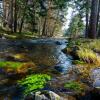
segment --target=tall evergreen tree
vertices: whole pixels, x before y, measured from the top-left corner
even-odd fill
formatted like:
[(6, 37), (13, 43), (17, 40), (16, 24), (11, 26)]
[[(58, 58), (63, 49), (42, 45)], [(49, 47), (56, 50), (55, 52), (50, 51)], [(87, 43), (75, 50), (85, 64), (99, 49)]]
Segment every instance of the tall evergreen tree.
[(96, 38), (97, 34), (97, 28), (96, 30), (97, 25), (97, 21), (98, 9), (98, 1), (100, 0), (92, 0), (91, 10), (90, 21), (89, 25), (88, 38), (92, 38), (92, 39)]

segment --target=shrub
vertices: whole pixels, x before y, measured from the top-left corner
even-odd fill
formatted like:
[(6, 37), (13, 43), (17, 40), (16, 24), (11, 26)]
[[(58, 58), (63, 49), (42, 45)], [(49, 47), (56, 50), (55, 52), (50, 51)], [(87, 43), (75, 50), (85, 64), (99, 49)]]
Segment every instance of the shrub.
[(82, 61), (89, 63), (100, 64), (100, 57), (95, 54), (97, 53), (94, 53), (91, 49), (83, 48), (79, 48), (81, 49), (77, 51), (77, 55), (79, 56), (80, 60), (84, 60)]
[(19, 81), (18, 80), (19, 85), (23, 87), (24, 89), (24, 91), (23, 91), (25, 95), (29, 94), (31, 92), (35, 92), (41, 89), (43, 89), (47, 82), (48, 81), (52, 78), (48, 75), (46, 74), (34, 74), (36, 75), (31, 75), (26, 77), (26, 78)]

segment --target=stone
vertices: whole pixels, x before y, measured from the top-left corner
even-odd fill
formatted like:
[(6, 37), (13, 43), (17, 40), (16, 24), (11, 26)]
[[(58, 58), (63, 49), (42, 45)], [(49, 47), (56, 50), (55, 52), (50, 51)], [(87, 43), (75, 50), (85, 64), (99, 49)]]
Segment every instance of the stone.
[(49, 91), (50, 100), (61, 100), (61, 97), (55, 93), (51, 91)]
[(35, 96), (35, 100), (61, 100), (61, 97), (55, 93), (51, 91), (46, 91), (40, 92), (41, 91), (37, 92), (36, 92)]
[(27, 96), (28, 97), (24, 100), (29, 100), (29, 98), (32, 98), (34, 100), (65, 100), (63, 99), (57, 94), (51, 91), (39, 91), (34, 94), (32, 92), (31, 95)]
[(42, 94), (39, 90), (39, 92), (36, 92), (35, 95), (35, 100), (51, 100), (49, 98), (44, 95), (46, 94)]
[(56, 41), (57, 46), (58, 45), (61, 45), (62, 43), (58, 41)]
[(100, 79), (96, 79), (93, 83), (93, 87), (100, 89)]
[(94, 69), (93, 69), (91, 74), (91, 78), (93, 81), (93, 87), (98, 88), (100, 89), (100, 68), (96, 68)]

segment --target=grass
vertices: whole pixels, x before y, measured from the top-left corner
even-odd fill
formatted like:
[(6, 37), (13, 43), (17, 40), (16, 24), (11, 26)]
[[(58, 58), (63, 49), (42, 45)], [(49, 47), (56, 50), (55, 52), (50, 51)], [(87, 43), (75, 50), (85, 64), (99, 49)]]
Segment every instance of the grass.
[(83, 61), (79, 60), (75, 60), (74, 59), (73, 64), (87, 64)]
[(80, 59), (81, 60), (87, 63), (92, 64), (90, 63), (96, 64), (98, 64), (96, 65), (100, 64), (100, 56), (99, 56), (94, 52), (90, 49), (84, 48), (80, 48), (77, 52), (77, 54)]
[(20, 86), (24, 88), (23, 93), (26, 95), (32, 92), (35, 92), (44, 88), (47, 82), (48, 81), (52, 78), (48, 75), (46, 74), (35, 74), (33, 75), (27, 76), (26, 78), (19, 81), (18, 82)]
[(11, 73), (9, 72), (13, 73), (12, 72), (19, 74), (23, 74), (28, 73), (31, 71), (32, 73), (38, 70), (37, 66), (32, 62), (28, 62), (24, 63), (25, 62), (21, 63), (23, 62), (19, 62), (5, 61), (1, 61), (0, 64), (0, 68), (3, 68), (6, 73)]
[(13, 69), (17, 69), (19, 66), (20, 68), (23, 63), (17, 62), (5, 61), (0, 61), (0, 68), (4, 68), (8, 67)]
[(76, 54), (79, 58), (80, 61), (84, 61), (86, 63), (91, 63), (95, 64), (100, 65), (100, 55), (99, 57), (96, 53), (96, 51), (100, 51), (100, 39), (93, 39), (95, 40), (89, 39), (79, 39), (71, 41), (70, 40), (68, 47), (71, 53), (72, 48), (76, 47), (79, 49), (76, 50)]
[(67, 82), (64, 86), (66, 88), (74, 91), (80, 93), (84, 91), (85, 89), (85, 85), (82, 83), (74, 81), (69, 81), (71, 82)]
[(7, 29), (0, 27), (0, 35), (3, 36), (8, 39), (24, 39), (28, 38), (31, 39), (39, 37), (37, 35), (37, 33), (28, 32), (24, 32), (20, 33), (19, 32), (13, 33), (8, 29)]

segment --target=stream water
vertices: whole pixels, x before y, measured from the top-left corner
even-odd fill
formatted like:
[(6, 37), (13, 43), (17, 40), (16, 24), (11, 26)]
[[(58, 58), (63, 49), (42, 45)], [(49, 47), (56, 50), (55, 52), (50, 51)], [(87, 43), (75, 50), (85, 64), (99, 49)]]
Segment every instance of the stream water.
[[(0, 40), (0, 53), (3, 53), (5, 55), (11, 55), (23, 53), (27, 55), (30, 59), (31, 60), (37, 65), (41, 67), (44, 66), (48, 67), (53, 66), (55, 66), (56, 70), (57, 70), (62, 73), (65, 73), (69, 66), (70, 68), (71, 64), (71, 57), (67, 55), (67, 57), (61, 50), (65, 48), (67, 44), (67, 41), (64, 39), (36, 39), (34, 40), (18, 40), (14, 41), (8, 40)], [(5, 60), (6, 59), (2, 57), (1, 60)]]
[[(13, 59), (7, 58), (9, 55), (23, 54), (22, 53), (28, 56), (26, 57), (31, 60), (35, 65), (40, 67), (42, 69), (39, 71), (41, 74), (41, 71), (46, 71), (44, 70), (48, 71), (52, 66), (53, 69), (51, 70), (55, 70), (60, 73), (61, 73), (61, 76), (65, 74), (66, 74), (67, 71), (71, 65), (72, 59), (69, 55), (65, 55), (61, 50), (65, 48), (67, 44), (67, 40), (65, 39), (42, 39), (26, 40), (12, 40), (0, 39), (0, 61), (7, 61), (7, 60), (11, 61)], [(9, 96), (10, 91), (12, 95), (12, 91), (13, 92), (15, 88), (14, 89), (13, 79), (12, 80), (12, 81), (6, 84), (7, 86), (4, 85), (3, 87), (1, 84), (0, 89), (1, 87), (0, 95), (1, 93), (0, 97), (4, 98), (8, 98)], [(6, 93), (3, 94), (2, 90), (6, 92)], [(14, 80), (15, 82), (16, 80), (16, 79)], [(56, 77), (56, 74), (55, 75)]]

